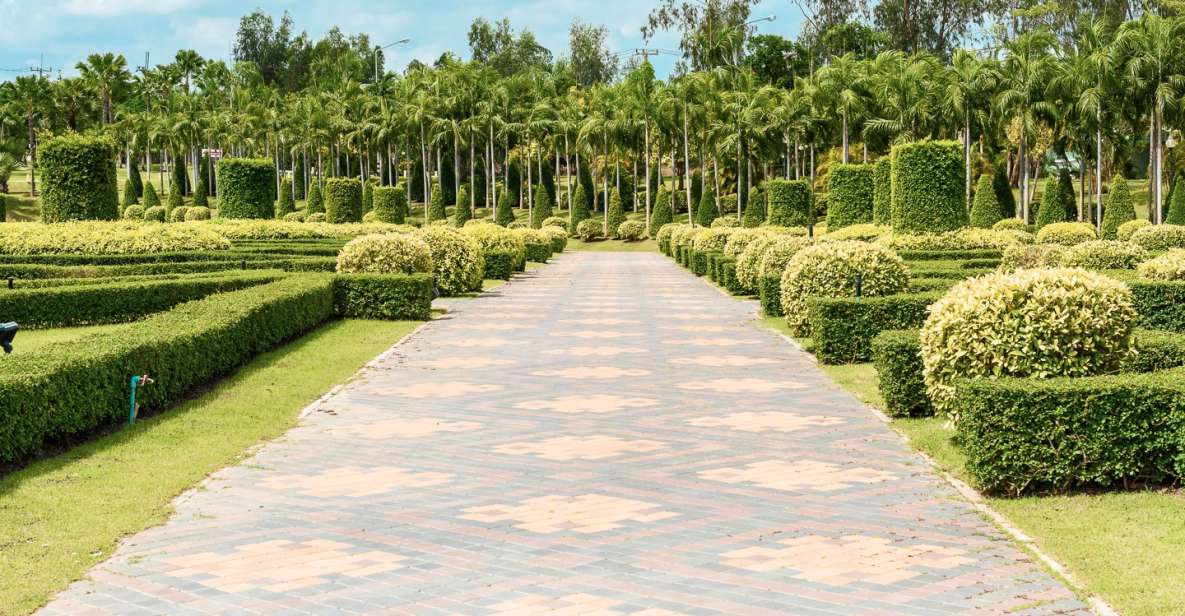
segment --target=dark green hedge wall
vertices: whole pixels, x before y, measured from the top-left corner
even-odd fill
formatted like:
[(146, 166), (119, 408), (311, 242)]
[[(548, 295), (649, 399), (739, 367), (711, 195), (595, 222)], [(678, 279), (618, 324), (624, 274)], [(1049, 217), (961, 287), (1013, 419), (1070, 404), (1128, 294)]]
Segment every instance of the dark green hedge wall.
[(879, 390), (884, 401), (886, 413), (895, 417), (932, 415), (933, 411), (924, 381), (918, 330), (890, 330), (879, 333), (872, 341), (871, 356), (877, 373)]
[(433, 298), (433, 276), (427, 273), (409, 274), (378, 275), (374, 274), (338, 275), (334, 278), (335, 307), (337, 314), (344, 317), (393, 320), (428, 320), (431, 315), (431, 302)]
[(69, 134), (48, 139), (40, 146), (38, 156), (41, 185), (41, 221), (49, 223), (77, 220), (114, 220), (120, 217), (119, 200), (115, 162), (116, 152), (114, 144), (108, 138)]
[(968, 214), (964, 202), (964, 168), (961, 144), (953, 141), (928, 141), (893, 146), (892, 151), (892, 225), (896, 231), (934, 233), (957, 229), (968, 225)]
[(885, 156), (876, 162), (874, 168), (873, 219), (874, 223), (880, 225), (890, 225), (892, 221), (892, 195), (891, 174), (892, 170), (891, 157)]
[(405, 186), (401, 183), (394, 186), (379, 186), (373, 189), (373, 209), (377, 221), (398, 224), (404, 224), (407, 210), (407, 199)]
[(806, 226), (814, 223), (814, 216), (812, 198), (809, 182), (805, 180), (770, 180), (765, 183), (768, 212), (767, 220), (768, 224), (778, 226)]
[(927, 307), (945, 295), (945, 291), (860, 298), (809, 298), (807, 302), (816, 355), (823, 363), (852, 363), (870, 360), (872, 339), (881, 331), (920, 328), (927, 317)]
[(827, 229), (831, 231), (855, 224), (872, 222), (873, 216), (874, 176), (872, 165), (862, 164), (841, 164), (831, 167), (828, 178), (828, 194)]
[(219, 218), (249, 218), (262, 219), (275, 217), (274, 198), (276, 178), (273, 162), (267, 159), (228, 158), (219, 160), (217, 167), (217, 184), (220, 196), (219, 207)]
[(335, 223), (360, 222), (362, 217), (362, 190), (360, 180), (351, 178), (330, 178), (325, 181), (323, 197), (326, 217), (326, 222)]

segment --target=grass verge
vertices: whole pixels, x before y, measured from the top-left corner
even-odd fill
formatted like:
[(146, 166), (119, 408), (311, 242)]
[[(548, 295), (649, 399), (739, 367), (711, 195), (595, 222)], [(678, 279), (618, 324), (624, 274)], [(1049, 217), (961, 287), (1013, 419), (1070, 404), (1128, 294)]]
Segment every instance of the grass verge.
[(658, 246), (656, 242), (649, 240), (644, 240), (633, 242), (626, 242), (619, 240), (606, 240), (587, 242), (574, 238), (570, 238), (566, 250), (573, 251), (614, 252), (658, 252)]
[[(1156, 616), (1180, 616), (1185, 605), (1185, 510), (1185, 492), (1178, 490), (1142, 490), (1013, 498), (985, 497), (988, 504), (1031, 538), (1044, 551), (1060, 563), (1083, 585), (1088, 594), (1097, 595), (1122, 614)], [(929, 456), (939, 468), (970, 484), (965, 468), (965, 457), (954, 441), (955, 433), (944, 418), (894, 418), (889, 425), (909, 438), (911, 446)], [(878, 389), (875, 369), (871, 363), (843, 365), (818, 365), (829, 377), (868, 405), (884, 410)], [(765, 317), (762, 324), (789, 336), (789, 331), (782, 317)], [(808, 349), (810, 340), (799, 340)]]
[(50, 594), (61, 589), (94, 565), (109, 557), (120, 539), (166, 520), (172, 511), (171, 500), (217, 469), (244, 459), (252, 446), (281, 434), (295, 424), (299, 411), (338, 383), (345, 381), (368, 361), (413, 330), (421, 323), (349, 320), (334, 322), (278, 349), (262, 355), (206, 393), (112, 435), (100, 438), (0, 478), (0, 577), (0, 614), (25, 614), (42, 605)]

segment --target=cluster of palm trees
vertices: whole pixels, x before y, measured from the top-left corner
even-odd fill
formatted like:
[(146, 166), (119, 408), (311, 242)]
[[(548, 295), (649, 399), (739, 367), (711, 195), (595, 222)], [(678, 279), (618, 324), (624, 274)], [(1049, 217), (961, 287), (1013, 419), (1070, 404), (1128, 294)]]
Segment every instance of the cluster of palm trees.
[[(567, 71), (534, 69), (504, 76), (489, 66), (445, 56), (433, 67), (415, 63), (402, 73), (388, 72), (366, 85), (324, 66), (305, 91), (283, 92), (267, 84), (252, 64), (206, 61), (190, 51), (179, 52), (172, 63), (130, 72), (122, 57), (98, 53), (79, 65), (79, 77), (55, 81), (28, 75), (0, 85), (0, 149), (15, 143), (33, 165), (39, 134), (69, 130), (103, 130), (124, 146), (124, 156), (160, 170), (179, 162), (197, 170), (202, 148), (220, 148), (228, 155), (270, 157), (298, 194), (324, 177), (348, 175), (383, 184), (405, 181), (423, 186), (418, 197), (427, 202), (448, 165), (454, 196), (469, 182), (469, 208), (492, 207), (506, 191), (522, 205), (531, 203), (544, 175), (564, 178), (559, 206), (572, 207), (574, 176), (593, 179), (592, 208), (603, 210), (611, 188), (638, 187), (621, 193), (628, 206), (648, 214), (656, 198), (651, 178), (658, 168), (681, 190), (697, 175), (715, 196), (737, 192), (737, 216), (747, 206), (748, 190), (761, 179), (779, 176), (814, 180), (832, 164), (872, 160), (896, 143), (928, 138), (959, 139), (964, 145), (969, 201), (973, 174), (1002, 166), (1021, 195), (1019, 216), (1028, 216), (1036, 182), (1052, 158), (1077, 165), (1083, 216), (1090, 217), (1091, 200), (1101, 209), (1104, 178), (1129, 171), (1144, 172), (1143, 151), (1148, 151), (1150, 216), (1160, 223), (1164, 195), (1166, 151), (1185, 122), (1185, 46), (1178, 45), (1185, 25), (1179, 18), (1148, 13), (1117, 28), (1086, 22), (1069, 37), (1034, 29), (988, 49), (956, 51), (948, 62), (931, 55), (886, 51), (866, 59), (847, 54), (818, 59), (816, 71), (795, 76), (793, 88), (780, 88), (748, 66), (740, 54), (714, 68), (658, 79), (644, 58), (616, 83), (580, 87)], [(677, 193), (680, 209), (694, 210), (691, 189)]]

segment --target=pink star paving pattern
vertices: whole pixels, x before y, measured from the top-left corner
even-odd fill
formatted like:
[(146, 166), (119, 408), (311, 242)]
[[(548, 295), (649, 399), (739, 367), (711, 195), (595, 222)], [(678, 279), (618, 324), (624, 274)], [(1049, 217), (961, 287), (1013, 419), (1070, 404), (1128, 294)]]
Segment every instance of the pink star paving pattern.
[(812, 358), (754, 322), (755, 301), (730, 298), (654, 253), (567, 253), (476, 298), (447, 300), (445, 317), (427, 324), (306, 415), (297, 428), (177, 499), (171, 520), (125, 539), (113, 556), (64, 590), (40, 611), (47, 616), (168, 614), (332, 614), (694, 616), (1007, 615), (1089, 615), (1088, 607), (992, 526), (867, 408), (820, 373)]

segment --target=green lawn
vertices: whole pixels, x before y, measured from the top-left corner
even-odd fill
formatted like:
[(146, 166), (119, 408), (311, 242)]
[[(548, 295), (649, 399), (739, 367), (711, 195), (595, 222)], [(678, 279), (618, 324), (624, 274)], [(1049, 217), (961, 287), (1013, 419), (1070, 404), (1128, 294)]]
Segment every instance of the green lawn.
[(332, 323), (273, 352), (262, 355), (206, 393), (167, 412), (141, 421), (137, 424), (0, 478), (0, 614), (27, 614), (45, 602), (48, 596), (81, 576), (88, 568), (109, 557), (120, 539), (168, 519), (173, 498), (219, 468), (242, 460), (251, 446), (279, 435), (295, 424), (298, 411), (337, 384), (346, 380), (363, 365), (421, 323), (349, 320)]
[[(986, 497), (987, 503), (1030, 537), (1084, 585), (1089, 594), (1098, 595), (1122, 614), (1157, 616), (1181, 616), (1185, 602), (1185, 492), (1178, 490), (1133, 490), (1102, 493), (1012, 498)], [(908, 437), (912, 446), (930, 457), (938, 467), (969, 483), (963, 453), (953, 441), (954, 431), (943, 418), (893, 419), (891, 426)], [(844, 365), (820, 365), (821, 369), (837, 383), (874, 408), (884, 408), (876, 383), (876, 371), (871, 363)], [(781, 317), (765, 317), (761, 323), (789, 336), (788, 329)]]
[(571, 237), (568, 242), (566, 250), (571, 251), (614, 252), (658, 252), (658, 244), (650, 240), (644, 240), (633, 242), (626, 242), (619, 240), (606, 240), (587, 242)]

